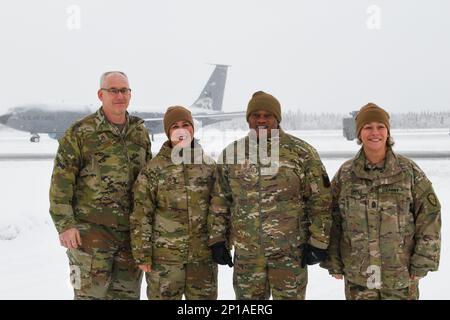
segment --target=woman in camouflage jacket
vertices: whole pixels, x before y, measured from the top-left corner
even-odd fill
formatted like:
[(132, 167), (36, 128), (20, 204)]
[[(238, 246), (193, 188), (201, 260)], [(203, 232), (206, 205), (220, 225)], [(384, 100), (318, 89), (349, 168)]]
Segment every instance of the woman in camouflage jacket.
[(413, 161), (395, 153), (392, 149), (393, 142), (390, 133), (389, 114), (374, 104), (370, 103), (360, 109), (356, 119), (356, 127), (358, 139), (363, 146), (356, 156), (342, 165), (332, 181), (333, 203), (333, 222), (327, 262), (323, 264), (332, 276), (338, 279), (345, 278), (345, 293), (347, 299), (418, 299), (418, 281), (430, 271), (437, 271), (440, 254), (440, 230), (441, 226), (440, 205), (431, 183), (421, 169)]
[(204, 154), (202, 148), (193, 138), (194, 131), (191, 113), (187, 109), (178, 106), (168, 108), (164, 118), (164, 128), (169, 140), (164, 143), (159, 152), (147, 165), (138, 176), (134, 188), (134, 209), (130, 219), (133, 256), (140, 269), (146, 272), (148, 299), (181, 299), (184, 293), (186, 299), (217, 299), (217, 265), (212, 262), (210, 250), (208, 246), (207, 217), (209, 206), (210, 194), (214, 181), (215, 162)]

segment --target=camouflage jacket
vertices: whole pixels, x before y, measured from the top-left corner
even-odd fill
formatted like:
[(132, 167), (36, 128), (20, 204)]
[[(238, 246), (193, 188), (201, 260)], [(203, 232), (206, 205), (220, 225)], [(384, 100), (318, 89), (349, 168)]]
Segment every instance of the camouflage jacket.
[(440, 205), (430, 182), (420, 168), (412, 161), (395, 153), (389, 148), (385, 161), (384, 170), (365, 170), (365, 157), (362, 148), (355, 158), (344, 163), (339, 170), (332, 181), (333, 202), (333, 221), (329, 251), (329, 260), (321, 266), (328, 268), (331, 274), (343, 274), (351, 282), (364, 286), (376, 280), (381, 283), (381, 288), (400, 289), (408, 286), (410, 275), (425, 276), (427, 272), (437, 270), (440, 256)]
[[(220, 155), (210, 209), (209, 225), (210, 245), (224, 240), (230, 245), (234, 245), (237, 256), (250, 257), (261, 256), (272, 257), (288, 255), (298, 257), (300, 253), (298, 247), (305, 242), (317, 247), (324, 249), (328, 247), (331, 222), (331, 196), (330, 183), (325, 169), (315, 149), (305, 142), (280, 130), (279, 138), (273, 137), (269, 139), (266, 149), (247, 136), (230, 144)], [(278, 144), (278, 158), (274, 156), (270, 166), (275, 165), (275, 172), (267, 171), (269, 165), (261, 161), (264, 153), (272, 158), (272, 144)], [(256, 159), (249, 150), (253, 150), (258, 146)], [(245, 152), (240, 151), (245, 144)]]
[(146, 160), (151, 158), (151, 145), (147, 129), (143, 126), (143, 120), (127, 114), (127, 122), (122, 135), (117, 127), (109, 123), (103, 112), (101, 107), (97, 112), (88, 116), (72, 125), (60, 139), (57, 154), (55, 158), (50, 190), (50, 213), (59, 233), (76, 226), (77, 223), (87, 222), (115, 228), (119, 230), (129, 230), (129, 218), (132, 202), (131, 188), (140, 170), (145, 166)]
[(211, 252), (207, 245), (207, 217), (211, 191), (214, 181), (215, 162), (204, 154), (200, 145), (196, 144), (194, 149), (190, 149), (193, 162), (174, 164), (171, 156), (173, 149), (166, 140), (157, 156), (148, 162), (144, 170), (140, 173), (133, 189), (134, 199), (134, 209), (130, 219), (132, 251), (137, 264), (150, 264), (154, 261), (170, 264), (186, 263), (211, 259)]

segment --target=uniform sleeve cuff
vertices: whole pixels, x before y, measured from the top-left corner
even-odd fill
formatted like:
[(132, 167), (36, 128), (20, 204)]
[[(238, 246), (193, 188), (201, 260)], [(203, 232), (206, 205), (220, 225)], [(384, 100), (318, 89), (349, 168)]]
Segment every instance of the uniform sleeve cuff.
[(151, 257), (147, 257), (145, 258), (135, 259), (136, 266), (137, 265), (150, 265), (151, 267), (152, 263), (152, 259)]
[(213, 245), (220, 242), (225, 242), (226, 244), (226, 238), (222, 236), (216, 236), (218, 237), (213, 237), (209, 239), (208, 244), (208, 246), (212, 246)]
[(60, 234), (72, 228), (76, 228), (76, 222), (72, 220), (70, 221), (63, 222), (58, 223), (55, 225), (58, 232)]
[(309, 244), (314, 247), (321, 249), (327, 249), (328, 247), (328, 243), (325, 243), (317, 240), (312, 237), (311, 237), (309, 241)]
[(428, 271), (429, 270), (424, 270), (416, 269), (412, 268), (410, 272), (410, 274), (411, 276), (424, 277), (427, 275)]

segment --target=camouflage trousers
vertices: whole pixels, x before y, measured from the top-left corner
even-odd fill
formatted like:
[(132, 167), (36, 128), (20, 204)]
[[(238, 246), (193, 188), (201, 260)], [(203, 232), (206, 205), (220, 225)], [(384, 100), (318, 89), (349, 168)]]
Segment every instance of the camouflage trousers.
[(202, 261), (183, 264), (170, 264), (153, 262), (151, 273), (146, 273), (147, 287), (147, 295), (149, 300), (181, 300), (184, 293), (186, 300), (217, 300), (217, 265), (211, 261)]
[(419, 294), (418, 281), (411, 281), (410, 286), (405, 288), (399, 289), (370, 289), (365, 286), (358, 285), (348, 281), (349, 280), (345, 280), (345, 295), (347, 300), (419, 300)]
[(142, 276), (142, 272), (137, 267), (133, 260), (130, 245), (130, 232), (118, 231), (106, 227), (90, 224), (81, 224), (77, 226), (80, 232), (82, 242), (82, 246), (77, 249), (73, 249), (67, 250), (70, 266), (70, 276), (71, 282), (74, 288), (75, 300), (86, 299), (92, 300), (95, 299), (139, 299)]
[(280, 300), (284, 299), (295, 300), (304, 300), (305, 296), (308, 277), (307, 274), (307, 268), (301, 268), (300, 259), (288, 256), (269, 259), (263, 256), (253, 258), (241, 257), (235, 254), (234, 263), (233, 283), (236, 299), (241, 300), (268, 300), (272, 294), (273, 299)]

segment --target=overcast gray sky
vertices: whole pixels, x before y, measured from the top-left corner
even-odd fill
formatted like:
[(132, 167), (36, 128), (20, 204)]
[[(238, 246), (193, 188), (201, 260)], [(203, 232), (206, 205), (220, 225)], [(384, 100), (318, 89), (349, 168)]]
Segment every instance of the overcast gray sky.
[[(128, 73), (133, 91), (132, 107), (164, 110), (172, 104), (190, 105), (199, 93), (213, 68), (206, 62), (231, 64), (224, 100), (224, 110), (242, 110), (255, 90), (264, 90), (278, 97), (284, 109), (299, 109), (306, 112), (349, 112), (371, 100), (391, 112), (429, 110), (450, 110), (450, 0), (386, 0), (382, 1), (350, 0), (190, 0), (130, 1), (102, 0), (16, 0), (4, 2), (0, 11), (1, 67), (2, 74), (0, 112), (14, 105), (30, 102), (57, 102), (98, 104), (96, 94), (100, 74), (105, 70), (119, 69)], [(79, 30), (77, 12), (68, 10), (72, 4), (79, 8)]]

